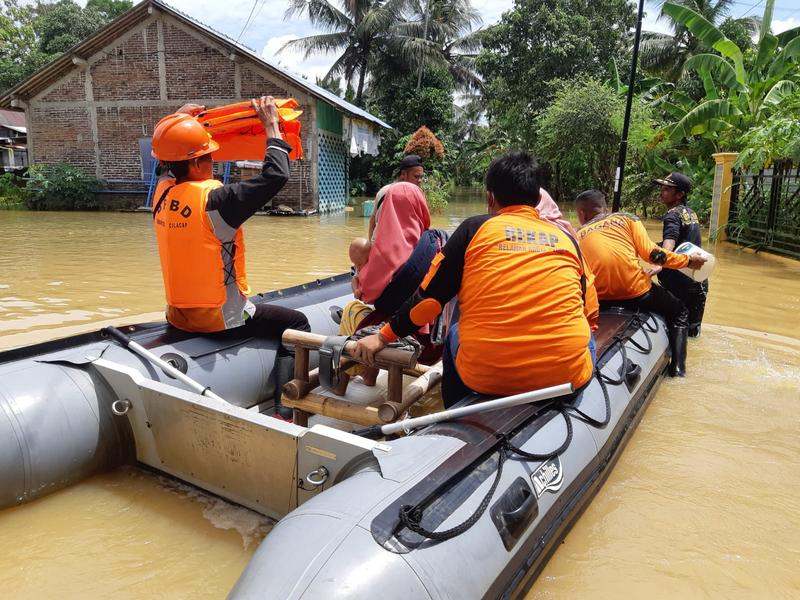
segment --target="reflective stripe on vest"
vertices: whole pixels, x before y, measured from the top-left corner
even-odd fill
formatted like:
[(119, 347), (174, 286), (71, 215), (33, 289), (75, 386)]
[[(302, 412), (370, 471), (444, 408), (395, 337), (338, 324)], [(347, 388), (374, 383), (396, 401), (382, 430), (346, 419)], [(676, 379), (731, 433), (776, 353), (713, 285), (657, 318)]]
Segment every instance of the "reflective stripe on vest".
[(250, 294), (245, 272), (245, 249), (241, 229), (220, 228), (226, 231), (216, 231), (205, 209), (209, 192), (223, 185), (218, 181), (186, 182), (175, 185), (172, 179), (161, 179), (153, 196), (161, 201), (155, 206), (154, 223), (168, 305), (177, 308), (222, 308), (229, 299), (226, 286), (239, 295), (236, 302), (241, 305), (241, 297)]

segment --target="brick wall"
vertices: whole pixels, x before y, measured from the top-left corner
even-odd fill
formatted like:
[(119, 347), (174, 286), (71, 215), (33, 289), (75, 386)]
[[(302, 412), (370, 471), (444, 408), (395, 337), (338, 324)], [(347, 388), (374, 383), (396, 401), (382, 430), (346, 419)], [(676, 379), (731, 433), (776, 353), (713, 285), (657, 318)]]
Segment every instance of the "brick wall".
[(107, 107), (97, 106), (97, 123), (98, 143), (100, 154), (100, 177), (106, 179), (138, 179), (142, 177), (142, 167), (138, 139), (152, 137), (153, 127), (161, 117), (179, 108), (179, 103), (169, 107), (147, 107), (137, 106), (131, 107), (117, 106)]
[(91, 73), (94, 99), (98, 101), (109, 100), (138, 100), (159, 99), (159, 79), (157, 45), (157, 26), (155, 22), (137, 31), (122, 43), (102, 51), (100, 60), (91, 65)]
[(30, 162), (50, 164), (65, 162), (81, 168), (90, 174), (95, 174), (95, 156), (93, 139), (88, 110), (84, 107), (50, 107), (43, 105), (42, 107), (34, 106), (30, 111), (30, 118), (28, 124), (28, 137), (34, 140), (34, 154)]
[(226, 56), (175, 25), (165, 25), (164, 36), (167, 88), (169, 97), (182, 99), (202, 97), (207, 98), (230, 98), (233, 102), (235, 98), (235, 64)]
[(85, 74), (77, 69), (62, 79), (47, 93), (43, 96), (42, 100), (48, 102), (72, 101), (77, 100), (85, 100)]
[[(29, 126), (33, 150), (32, 161), (38, 163), (68, 162), (104, 179), (136, 181), (142, 178), (139, 139), (151, 136), (157, 120), (189, 101), (204, 100), (211, 105), (220, 105), (263, 94), (281, 97), (294, 96), (302, 102), (307, 96), (283, 77), (270, 74), (256, 64), (239, 57), (240, 95), (236, 93), (236, 63), (211, 40), (166, 15), (159, 15), (120, 35), (116, 43), (106, 47), (88, 60), (87, 67), (77, 67), (30, 101)], [(289, 182), (274, 203), (308, 209), (316, 206), (311, 179), (312, 133), (313, 106), (304, 104), (302, 120), (305, 160), (293, 164)], [(160, 80), (158, 19), (162, 27), (164, 50), (164, 82)], [(83, 68), (88, 68), (93, 100), (86, 100), (86, 72)], [(162, 83), (166, 84), (166, 99), (162, 97)]]

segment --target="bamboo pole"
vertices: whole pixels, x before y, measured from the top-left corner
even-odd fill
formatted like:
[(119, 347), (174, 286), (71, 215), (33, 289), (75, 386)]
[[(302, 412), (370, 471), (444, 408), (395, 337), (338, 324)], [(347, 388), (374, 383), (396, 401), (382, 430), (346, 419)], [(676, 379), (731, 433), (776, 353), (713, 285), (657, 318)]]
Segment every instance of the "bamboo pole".
[[(394, 348), (385, 348), (375, 355), (376, 365), (387, 369), (394, 366), (400, 366), (404, 368), (415, 367), (417, 358), (410, 352)], [(288, 329), (283, 333), (282, 342), (287, 345), (294, 345), (297, 349), (316, 350), (324, 343), (326, 336), (312, 333)], [(343, 357), (354, 359), (353, 352), (356, 345), (356, 341), (348, 341), (344, 346)]]
[(365, 426), (375, 425), (381, 423), (378, 413), (378, 408), (359, 404), (335, 398), (310, 393), (302, 398), (295, 400), (284, 398), (284, 405), (298, 411), (325, 416)]
[[(286, 383), (283, 388), (283, 396), (288, 399), (295, 400), (299, 399), (320, 385), (319, 380), (319, 369), (310, 370), (307, 382), (297, 379), (293, 379)], [(430, 371), (432, 367), (427, 365), (418, 364), (413, 367), (404, 369), (402, 374), (414, 377), (419, 377)], [(343, 361), (340, 369), (347, 369), (358, 363), (352, 360), (348, 359)]]
[(394, 421), (404, 413), (426, 393), (441, 381), (443, 366), (441, 360), (429, 370), (411, 383), (403, 390), (401, 402), (386, 401), (378, 407), (378, 413), (382, 423), (388, 423)]

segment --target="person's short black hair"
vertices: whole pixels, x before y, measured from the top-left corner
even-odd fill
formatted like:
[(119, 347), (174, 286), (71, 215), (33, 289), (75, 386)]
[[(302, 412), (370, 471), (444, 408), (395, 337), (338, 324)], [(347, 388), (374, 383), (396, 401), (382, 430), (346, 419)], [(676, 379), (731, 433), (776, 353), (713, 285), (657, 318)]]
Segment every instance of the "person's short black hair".
[(598, 209), (603, 209), (607, 208), (606, 198), (604, 194), (598, 190), (594, 189), (590, 189), (579, 193), (575, 200), (576, 206), (586, 206)]
[(188, 176), (190, 164), (193, 160), (201, 161), (206, 160), (212, 160), (210, 153), (205, 155), (202, 155), (194, 159), (170, 162), (165, 163), (168, 169), (176, 179), (184, 179)]
[(418, 155), (412, 154), (406, 156), (400, 161), (398, 169), (400, 171), (416, 167), (424, 167), (421, 157)]
[(533, 156), (524, 151), (512, 151), (493, 160), (486, 173), (485, 180), (486, 189), (493, 194), (496, 201), (502, 206), (508, 206), (518, 204), (530, 205), (535, 207), (540, 201), (540, 186), (537, 161)]
[(176, 161), (167, 163), (168, 169), (173, 176), (177, 179), (183, 179), (187, 177), (189, 169), (190, 161), (186, 160), (187, 161)]

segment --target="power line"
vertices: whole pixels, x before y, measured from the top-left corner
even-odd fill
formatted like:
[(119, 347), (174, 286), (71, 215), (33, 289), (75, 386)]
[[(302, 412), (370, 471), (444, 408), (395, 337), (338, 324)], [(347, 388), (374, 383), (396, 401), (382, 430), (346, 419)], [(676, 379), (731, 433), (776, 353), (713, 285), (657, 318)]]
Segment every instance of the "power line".
[(254, 0), (254, 1), (247, 19), (240, 33), (236, 39), (238, 43), (245, 31), (249, 25), (254, 14), (255, 9), (259, 2), (259, 0)]
[[(800, 9), (794, 9), (793, 7), (781, 6), (776, 5), (774, 8), (775, 11), (781, 11), (793, 13), (800, 12)], [(750, 2), (746, 2), (735, 0), (730, 3), (739, 6), (745, 6), (751, 9), (755, 7)]]
[(739, 18), (743, 18), (746, 16), (765, 1), (766, 0), (759, 0), (756, 4), (751, 6), (746, 12), (738, 17)]

